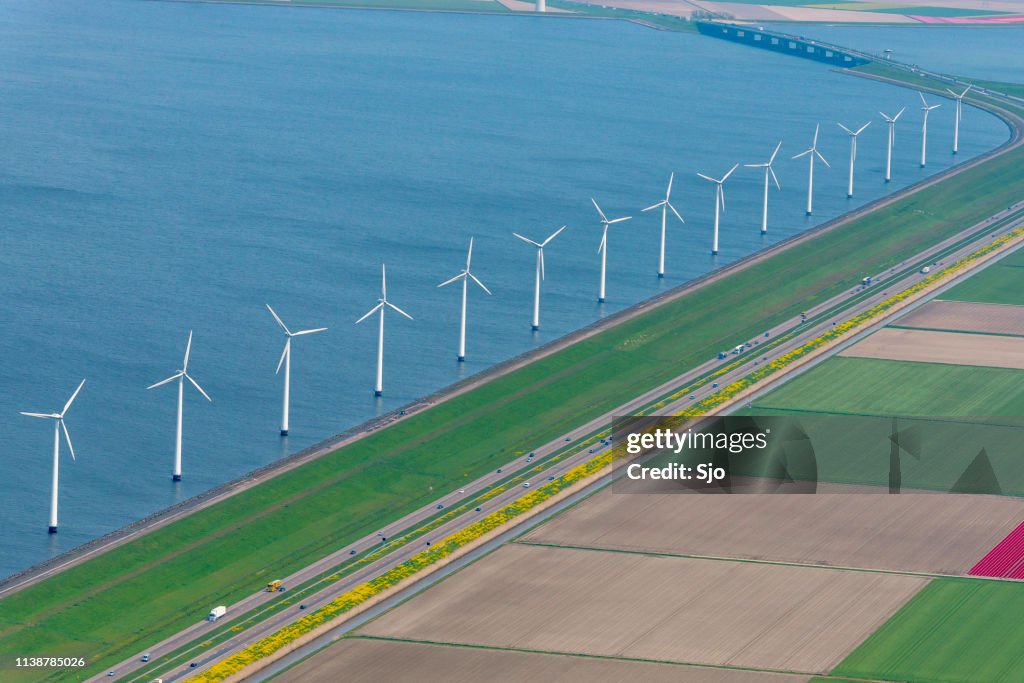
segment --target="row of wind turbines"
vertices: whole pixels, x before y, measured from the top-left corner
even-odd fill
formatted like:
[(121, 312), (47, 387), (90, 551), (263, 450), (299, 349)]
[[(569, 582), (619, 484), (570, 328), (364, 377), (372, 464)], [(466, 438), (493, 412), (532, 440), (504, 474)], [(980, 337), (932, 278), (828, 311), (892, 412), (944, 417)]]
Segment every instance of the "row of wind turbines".
[[(54, 421), (54, 430), (49, 533), (57, 533), (60, 451), (63, 437), (73, 461), (76, 457), (64, 418), (86, 383), (84, 378), (59, 413), (21, 412), (26, 416)], [(187, 381), (208, 403), (213, 400), (188, 371), (193, 335), (190, 329), (181, 368), (170, 376), (147, 387), (153, 389), (176, 382), (178, 395), (172, 481), (182, 480), (182, 441), (184, 394)], [(290, 428), (291, 366), (292, 342), (294, 338), (328, 331), (326, 326), (292, 331), (268, 303), (266, 308), (285, 336), (285, 342), (276, 370), (277, 375), (284, 369), (280, 435), (287, 436)], [(383, 373), (385, 314), (389, 309), (410, 320), (412, 316), (388, 299), (386, 266), (382, 264), (380, 297), (372, 308), (354, 322), (360, 324), (376, 314), (378, 318), (378, 344), (374, 395), (383, 396)], [(457, 360), (462, 363), (466, 357), (467, 306), (469, 285), (471, 281), (490, 296), (492, 291), (471, 271), (474, 240), (471, 236), (464, 268), (454, 276), (440, 283), (438, 288), (461, 283), (461, 305)], [(563, 225), (539, 242), (513, 231), (513, 236), (536, 249), (533, 307), (531, 329), (540, 330), (540, 300), (541, 284), (545, 277), (544, 249), (567, 228)], [(664, 278), (666, 270), (666, 238), (669, 211), (681, 224), (686, 221), (670, 200), (675, 176), (672, 171), (663, 199), (640, 211), (662, 210), (657, 277)], [(627, 216), (609, 219), (595, 198), (591, 198), (603, 229), (598, 249), (600, 256), (599, 303), (606, 302), (606, 280), (609, 227), (633, 219)], [(711, 254), (718, 255), (720, 214), (725, 208), (724, 183), (740, 165), (736, 164), (719, 179), (700, 173), (696, 174), (715, 185), (715, 210)], [(773, 165), (782, 145), (780, 140), (767, 162), (743, 165), (765, 171), (761, 233), (767, 233), (770, 181), (781, 190)], [(806, 215), (812, 215), (814, 166), (816, 158), (830, 166), (817, 147), (820, 128), (818, 123), (810, 147), (791, 158), (808, 157), (809, 167)], [(858, 136), (870, 126), (870, 121), (856, 130), (837, 124), (850, 138), (849, 172), (847, 197), (852, 199)], [(885, 181), (890, 183), (892, 176), (892, 148), (895, 143), (895, 124), (904, 112), (905, 107), (892, 116), (880, 112), (888, 127)], [(920, 167), (926, 166), (928, 114), (941, 105), (930, 105), (919, 91), (923, 111)], [(953, 140), (953, 155), (958, 153), (962, 102), (971, 85), (962, 92), (948, 91), (956, 103)]]

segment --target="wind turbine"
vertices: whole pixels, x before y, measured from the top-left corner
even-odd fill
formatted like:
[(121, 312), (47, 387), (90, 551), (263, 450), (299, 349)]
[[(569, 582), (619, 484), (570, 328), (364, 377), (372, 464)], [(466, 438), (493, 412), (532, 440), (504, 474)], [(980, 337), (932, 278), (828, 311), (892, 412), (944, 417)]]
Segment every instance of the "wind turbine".
[(455, 276), (438, 285), (439, 288), (453, 283), (461, 279), (462, 283), (461, 313), (459, 349), (457, 358), (458, 362), (465, 362), (465, 355), (466, 319), (468, 281), (471, 279), (487, 293), (490, 295), (491, 291), (474, 275), (471, 273), (470, 268), (473, 245), (473, 238), (471, 237), (469, 244), (465, 269)]
[(885, 182), (891, 182), (891, 168), (892, 148), (894, 144), (895, 130), (895, 123), (905, 110), (904, 106), (895, 116), (891, 117), (882, 112), (878, 112), (885, 119), (888, 124), (888, 134), (887, 157)]
[(386, 291), (386, 268), (382, 263), (382, 282), (381, 295), (376, 305), (356, 321), (357, 325), (379, 310), (379, 332), (376, 381), (374, 395), (378, 397), (382, 396), (383, 388), (383, 361), (384, 339), (384, 316), (386, 308), (391, 308), (412, 321), (413, 317), (387, 300)]
[(146, 388), (153, 389), (176, 380), (178, 384), (178, 402), (174, 467), (172, 477), (172, 481), (181, 481), (182, 475), (181, 461), (182, 443), (182, 429), (184, 381), (187, 379), (203, 397), (212, 402), (211, 398), (187, 372), (193, 333), (190, 329), (183, 361), (182, 369), (173, 375)]
[(667, 211), (669, 208), (681, 223), (685, 223), (684, 219), (670, 202), (670, 196), (675, 172), (671, 172), (664, 200), (641, 210), (644, 212), (658, 208), (662, 209), (660, 248), (659, 266), (657, 276), (660, 278), (664, 278), (665, 268), (666, 229)]
[(519, 239), (537, 248), (537, 254), (535, 278), (535, 290), (532, 329), (534, 331), (539, 330), (539, 312), (540, 290), (541, 281), (544, 279), (544, 265), (543, 248), (567, 227), (564, 225), (547, 237), (544, 241), (539, 243), (514, 232), (513, 235)]
[(956, 104), (954, 124), (954, 130), (953, 153), (955, 156), (958, 152), (959, 125), (962, 118), (962, 102), (964, 97), (973, 86), (969, 85), (962, 93), (958, 94), (947, 87), (947, 91), (956, 100)]
[(739, 164), (735, 164), (721, 179), (716, 179), (701, 173), (696, 173), (700, 177), (716, 184), (715, 207), (714, 232), (713, 231), (712, 255), (718, 255), (719, 237), (719, 218), (720, 212), (725, 210), (724, 190), (723, 186), (728, 177), (733, 173)]
[(764, 184), (763, 213), (761, 235), (766, 234), (767, 230), (768, 203), (769, 185), (769, 174), (779, 190), (782, 190), (772, 166), (777, 154), (781, 147), (781, 142), (780, 140), (767, 163), (755, 164), (746, 164), (745, 167), (758, 168), (765, 168)]
[(922, 142), (920, 167), (925, 169), (926, 162), (927, 122), (930, 111), (942, 106), (939, 104), (929, 106), (924, 98), (923, 93), (919, 92), (922, 103), (921, 111), (923, 111), (922, 134)]
[(270, 305), (266, 303), (266, 307), (286, 336), (286, 342), (275, 373), (279, 373), (283, 364), (285, 370), (284, 379), (282, 421), (280, 432), (281, 436), (287, 436), (289, 432), (290, 381), (291, 349), (292, 338), (305, 335), (326, 331), (328, 328), (320, 328), (310, 329), (293, 332), (287, 327)]
[(603, 228), (602, 238), (597, 251), (601, 256), (601, 261), (600, 284), (599, 290), (598, 303), (604, 303), (606, 299), (605, 295), (606, 273), (607, 241), (608, 227), (613, 224), (629, 220), (633, 217), (627, 216), (609, 220), (599, 206), (595, 199), (592, 196), (592, 202), (599, 214)]
[(842, 123), (836, 124), (849, 135), (851, 140), (850, 159), (849, 169), (848, 192), (847, 197), (852, 199), (853, 195), (854, 161), (855, 162), (857, 151), (857, 137), (870, 125), (870, 121), (861, 127), (855, 132), (846, 127)]
[(820, 124), (816, 124), (815, 133), (811, 147), (791, 158), (796, 159), (806, 155), (809, 156), (809, 178), (806, 216), (812, 216), (813, 181), (814, 161), (816, 156), (829, 168), (831, 167), (826, 160), (816, 148), (819, 132)]
[(75, 460), (75, 454), (65, 422), (64, 417), (87, 380), (83, 379), (71, 396), (60, 413), (52, 413), (48, 414), (25, 412), (21, 412), (22, 415), (38, 418), (54, 420), (54, 441), (50, 517), (48, 532), (52, 534), (58, 531), (58, 504), (60, 439), (62, 431), (73, 461)]

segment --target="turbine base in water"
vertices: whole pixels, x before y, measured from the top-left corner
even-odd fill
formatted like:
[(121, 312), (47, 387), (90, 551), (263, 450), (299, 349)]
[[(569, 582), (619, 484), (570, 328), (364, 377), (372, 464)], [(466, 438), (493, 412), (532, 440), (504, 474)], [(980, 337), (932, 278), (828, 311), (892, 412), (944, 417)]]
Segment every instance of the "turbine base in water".
[(180, 474), (173, 474), (172, 477), (172, 481), (176, 482), (180, 482), (182, 479), (182, 475)]
[(465, 356), (460, 356), (457, 356), (457, 362), (465, 362)]
[(712, 250), (711, 253), (712, 256), (717, 256), (719, 252), (717, 251), (719, 250)]
[(285, 429), (281, 429), (283, 430), (280, 430), (280, 436), (285, 437), (289, 435), (289, 431)]
[(599, 304), (602, 304), (606, 302), (606, 299), (603, 297), (599, 297), (597, 301), (598, 301)]
[(48, 532), (49, 534), (53, 534), (57, 533), (59, 527), (55, 526), (49, 526), (48, 528)]
[(660, 279), (665, 277), (664, 273), (660, 272), (658, 274), (657, 272), (657, 277)]
[(381, 397), (383, 393), (382, 390), (375, 390), (374, 392), (374, 396), (377, 397)]
[(540, 328), (539, 325), (531, 325), (531, 331), (539, 331)]

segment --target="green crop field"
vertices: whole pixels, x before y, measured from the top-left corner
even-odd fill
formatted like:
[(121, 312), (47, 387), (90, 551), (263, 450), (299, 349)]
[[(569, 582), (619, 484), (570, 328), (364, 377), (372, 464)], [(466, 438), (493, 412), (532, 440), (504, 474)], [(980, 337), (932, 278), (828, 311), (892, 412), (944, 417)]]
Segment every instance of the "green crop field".
[(228, 604), (259, 589), (268, 577), (285, 575), (435, 498), (438, 491), (449, 490), (659, 384), (814, 304), (974, 223), (1016, 199), (1024, 173), (1024, 149), (1020, 148), (834, 231), (818, 237), (563, 350), (224, 501), (0, 601), (0, 666), (9, 666), (15, 656), (82, 654), (89, 662), (82, 672), (4, 669), (3, 681), (76, 680), (90, 675), (201, 619), (213, 604)]
[(940, 299), (989, 303), (1024, 305), (1024, 250), (1018, 250), (942, 294)]
[(928, 416), (1024, 416), (1024, 370), (846, 357), (834, 357), (766, 395), (754, 404), (762, 412), (797, 410), (844, 414)]
[(981, 681), (988, 683), (1009, 683), (1024, 680), (1024, 629), (1020, 628), (1020, 615), (1024, 610), (1024, 584), (998, 581), (943, 578), (934, 580), (844, 660), (832, 673), (861, 679), (931, 683), (969, 683)]

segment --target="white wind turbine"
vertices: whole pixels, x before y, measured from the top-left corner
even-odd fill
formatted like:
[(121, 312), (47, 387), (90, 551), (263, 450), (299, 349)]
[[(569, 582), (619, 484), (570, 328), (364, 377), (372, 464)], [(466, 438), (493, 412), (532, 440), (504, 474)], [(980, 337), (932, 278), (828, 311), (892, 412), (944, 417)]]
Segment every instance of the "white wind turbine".
[(870, 121), (861, 127), (855, 132), (840, 123), (836, 124), (850, 136), (851, 143), (849, 169), (848, 190), (847, 198), (853, 198), (854, 163), (857, 155), (857, 137), (870, 125)]
[(536, 268), (535, 273), (535, 287), (532, 330), (535, 331), (539, 330), (539, 312), (540, 290), (541, 282), (545, 277), (543, 249), (549, 243), (567, 227), (563, 226), (547, 237), (544, 241), (539, 243), (514, 232), (513, 235), (519, 239), (537, 248)]
[(453, 283), (461, 279), (462, 280), (461, 313), (460, 326), (459, 349), (457, 358), (458, 362), (465, 362), (465, 357), (466, 322), (467, 310), (467, 297), (468, 281), (471, 279), (489, 295), (492, 293), (476, 276), (471, 273), (470, 268), (473, 245), (473, 238), (471, 237), (469, 244), (465, 269), (455, 276), (438, 285), (439, 288)]
[(962, 105), (964, 97), (973, 86), (969, 84), (962, 93), (958, 94), (952, 90), (947, 88), (947, 92), (956, 100), (956, 105), (954, 123), (954, 138), (952, 151), (954, 155), (958, 153), (959, 126), (962, 118)]
[(660, 279), (664, 277), (665, 269), (666, 233), (667, 212), (669, 208), (681, 223), (685, 223), (684, 219), (670, 202), (670, 196), (675, 172), (671, 172), (664, 200), (641, 210), (644, 212), (658, 208), (662, 208), (661, 226), (660, 249), (659, 266), (657, 275)]
[(922, 103), (921, 111), (923, 111), (922, 132), (922, 142), (920, 167), (925, 169), (926, 163), (927, 126), (929, 112), (941, 106), (941, 104), (938, 104), (929, 106), (924, 98), (923, 93), (919, 92)]
[(71, 396), (60, 413), (52, 413), (48, 414), (25, 412), (21, 412), (22, 415), (38, 418), (54, 420), (54, 438), (50, 517), (48, 530), (50, 534), (58, 532), (58, 500), (59, 478), (59, 456), (61, 435), (62, 431), (73, 461), (75, 458), (75, 454), (65, 422), (64, 417), (87, 380), (83, 379)]
[(765, 168), (764, 183), (763, 212), (761, 234), (766, 234), (767, 230), (768, 204), (769, 186), (769, 174), (779, 190), (782, 190), (772, 166), (777, 154), (781, 147), (781, 141), (780, 141), (767, 162), (758, 164), (746, 164), (745, 167), (756, 168)]
[(816, 148), (819, 132), (820, 124), (816, 124), (815, 133), (811, 147), (791, 158), (796, 159), (806, 155), (809, 156), (809, 178), (806, 214), (808, 216), (812, 215), (813, 183), (814, 161), (816, 156), (829, 168), (831, 167), (826, 160)]
[(212, 402), (211, 398), (187, 372), (193, 333), (190, 329), (183, 361), (182, 369), (173, 375), (146, 388), (152, 389), (177, 380), (178, 384), (178, 401), (174, 466), (172, 476), (172, 481), (181, 481), (182, 475), (181, 459), (182, 445), (183, 400), (184, 382), (187, 379), (203, 397)]
[(592, 196), (592, 202), (599, 214), (603, 228), (602, 237), (597, 251), (601, 256), (601, 266), (598, 302), (603, 304), (606, 299), (605, 295), (606, 273), (607, 241), (608, 227), (613, 224), (629, 220), (633, 217), (627, 216), (609, 220), (599, 206), (595, 199)]
[(895, 116), (891, 117), (882, 112), (879, 112), (888, 124), (888, 133), (887, 156), (885, 182), (891, 182), (891, 170), (892, 148), (894, 144), (895, 134), (895, 123), (905, 110), (905, 106)]
[(382, 396), (383, 390), (383, 361), (384, 339), (384, 317), (386, 308), (391, 308), (412, 321), (413, 317), (387, 300), (386, 289), (386, 269), (382, 263), (382, 282), (381, 295), (376, 305), (356, 321), (357, 325), (379, 310), (379, 331), (377, 365), (376, 381), (374, 394), (378, 397)]
[(275, 373), (280, 373), (282, 365), (284, 366), (284, 380), (283, 397), (282, 420), (280, 432), (281, 436), (287, 436), (289, 432), (290, 388), (291, 346), (293, 337), (301, 336), (325, 331), (329, 328), (321, 328), (309, 329), (293, 332), (287, 327), (270, 305), (266, 303), (266, 307), (286, 336), (286, 342)]
[(720, 212), (725, 210), (724, 190), (723, 186), (728, 177), (733, 173), (739, 164), (735, 164), (721, 179), (716, 179), (701, 173), (696, 173), (700, 177), (716, 184), (715, 205), (715, 213), (713, 239), (711, 251), (712, 255), (717, 255), (719, 250), (719, 222)]

